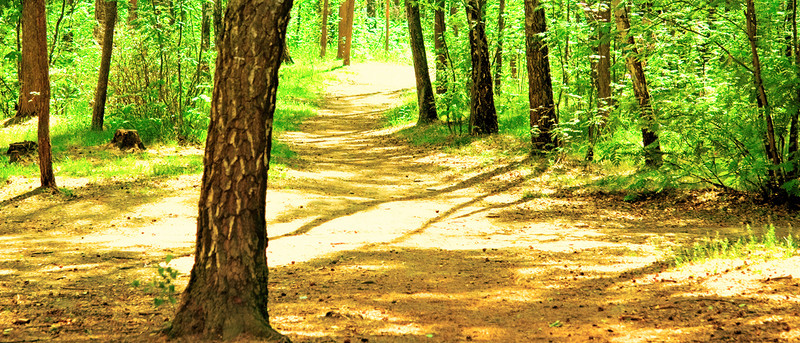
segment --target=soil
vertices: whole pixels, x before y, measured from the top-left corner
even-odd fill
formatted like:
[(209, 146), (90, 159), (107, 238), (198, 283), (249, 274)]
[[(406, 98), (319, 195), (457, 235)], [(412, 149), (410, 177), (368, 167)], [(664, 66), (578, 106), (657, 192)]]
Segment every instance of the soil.
[[(299, 154), (288, 167), (270, 171), (281, 174), (268, 190), (268, 215), (271, 324), (296, 342), (790, 342), (800, 340), (800, 257), (765, 261), (760, 257), (714, 261), (674, 267), (669, 257), (673, 248), (714, 235), (732, 238), (743, 234), (748, 224), (758, 233), (770, 222), (780, 234), (792, 233), (800, 218), (796, 211), (760, 204), (749, 196), (709, 190), (676, 191), (627, 202), (623, 194), (595, 192), (562, 186), (571, 175), (595, 172), (586, 168), (505, 153), (519, 141), (504, 136), (470, 143), (475, 156), (453, 153), (441, 146), (411, 146), (397, 132), (403, 128), (384, 128), (380, 113), (396, 104), (405, 90), (414, 86), (412, 69), (382, 64), (366, 64), (338, 70), (339, 82), (327, 86), (321, 114), (304, 122), (300, 131), (280, 135)], [(159, 330), (168, 324), (176, 308), (168, 303), (155, 308), (154, 299), (168, 300), (173, 294), (158, 289), (158, 266), (179, 270), (176, 293), (185, 287), (192, 262), (200, 174), (158, 179), (120, 179), (58, 178), (59, 185), (70, 191), (60, 194), (36, 191), (37, 176), (10, 178), (0, 192), (0, 342), (66, 341), (71, 342), (165, 342)], [(165, 147), (157, 153), (179, 153)], [(202, 154), (199, 149), (178, 152)], [(166, 265), (167, 254), (175, 257)]]

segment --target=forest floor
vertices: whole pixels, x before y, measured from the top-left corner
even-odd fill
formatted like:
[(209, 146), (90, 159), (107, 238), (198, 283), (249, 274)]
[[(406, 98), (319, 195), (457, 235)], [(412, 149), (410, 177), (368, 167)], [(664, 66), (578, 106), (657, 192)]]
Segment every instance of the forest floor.
[[(712, 191), (675, 191), (630, 202), (620, 193), (589, 192), (558, 183), (565, 174), (597, 172), (581, 166), (550, 165), (544, 160), (504, 153), (511, 146), (523, 144), (505, 136), (477, 141), (463, 148), (475, 156), (454, 153), (439, 146), (411, 146), (397, 132), (404, 128), (384, 128), (382, 112), (396, 105), (405, 89), (415, 85), (411, 69), (373, 63), (335, 71), (342, 74), (337, 84), (328, 85), (321, 113), (282, 137), (298, 155), (288, 168), (270, 171), (283, 174), (268, 189), (269, 279), (271, 324), (296, 342), (763, 342), (800, 340), (800, 257), (767, 261), (757, 258), (707, 262), (675, 267), (668, 260), (673, 248), (714, 234), (731, 238), (744, 235), (747, 223), (758, 233), (772, 222), (780, 235), (791, 232), (800, 220), (797, 212), (756, 203), (749, 196)], [(179, 292), (185, 285), (191, 268), (200, 174), (166, 178), (97, 180), (89, 178), (58, 178), (60, 186), (71, 190), (60, 195), (33, 191), (39, 180), (34, 176), (9, 179), (0, 190), (0, 342), (70, 341), (127, 342), (165, 341), (158, 331), (173, 317), (174, 305), (153, 306), (153, 299), (167, 296), (150, 282), (159, 280), (156, 268), (168, 254), (177, 257), (168, 264), (181, 272), (176, 281)], [(158, 154), (203, 154), (200, 149), (163, 148)], [(100, 148), (85, 148), (73, 153), (87, 155)]]

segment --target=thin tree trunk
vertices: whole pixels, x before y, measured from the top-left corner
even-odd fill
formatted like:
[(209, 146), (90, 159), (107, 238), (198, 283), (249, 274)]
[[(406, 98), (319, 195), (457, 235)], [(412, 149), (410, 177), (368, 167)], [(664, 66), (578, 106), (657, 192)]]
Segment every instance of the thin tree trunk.
[[(757, 28), (757, 22), (753, 0), (747, 0), (745, 15), (747, 23), (747, 34), (750, 45), (753, 65), (753, 81), (757, 92), (756, 97), (759, 116), (765, 120), (767, 128), (764, 139), (764, 143), (767, 156), (774, 166), (781, 165), (781, 156), (776, 143), (774, 126), (771, 111), (766, 92), (763, 83), (761, 67), (757, 47), (758, 43)], [(770, 186), (776, 186), (781, 185), (782, 181), (775, 169), (770, 169), (771, 182), (775, 184)]]
[(207, 51), (210, 47), (210, 38), (211, 24), (212, 10), (211, 5), (208, 1), (203, 1), (201, 7), (201, 50)]
[[(241, 337), (260, 339), (270, 342), (290, 342), (287, 338), (276, 331), (269, 325), (268, 300), (267, 233), (265, 219), (265, 209), (271, 136), (279, 69), (292, 0), (231, 0), (226, 12), (216, 67), (209, 132), (206, 144), (197, 227), (197, 239), (194, 266), (168, 335), (195, 341), (199, 336), (207, 340), (231, 340)], [(242, 48), (249, 52), (241, 55)]]
[(434, 46), (436, 57), (436, 94), (444, 94), (447, 90), (447, 81), (445, 76), (447, 63), (447, 54), (444, 34), (446, 29), (444, 8), (445, 4), (445, 0), (435, 0), (434, 21)]
[(633, 35), (627, 34), (630, 28), (630, 24), (627, 12), (627, 8), (620, 6), (619, 0), (614, 0), (612, 5), (615, 9), (616, 24), (619, 32), (626, 44), (626, 64), (632, 77), (632, 81), (634, 90), (634, 94), (638, 102), (642, 124), (642, 135), (644, 150), (645, 165), (652, 168), (661, 166), (662, 162), (662, 154), (658, 134), (658, 124), (656, 120), (655, 112), (652, 106), (644, 69), (641, 61), (638, 57), (639, 55)]
[(518, 60), (517, 53), (513, 52), (510, 57), (509, 65), (510, 69), (510, 75), (512, 79), (517, 79), (518, 77)]
[(354, 17), (355, 0), (345, 0), (346, 10), (346, 19), (344, 24), (345, 38), (343, 50), (343, 66), (349, 66), (351, 62), (351, 57), (352, 37)]
[[(795, 160), (795, 167), (794, 176), (797, 177), (800, 173), (800, 145), (800, 107), (799, 105), (791, 117), (790, 124), (789, 135), (788, 158)], [(794, 55), (794, 62), (795, 68), (800, 68), (800, 44), (798, 44), (797, 13), (797, 0), (790, 0), (792, 21), (792, 44)], [(800, 87), (796, 87), (796, 99), (795, 101), (800, 103)], [(800, 76), (800, 71), (798, 71), (798, 76)]]
[(219, 46), (221, 42), (222, 37), (223, 25), (223, 0), (214, 0), (213, 17), (213, 25), (215, 37), (215, 46)]
[(366, 0), (366, 8), (367, 24), (371, 32), (372, 31), (376, 29), (376, 1), (380, 1), (378, 0)]
[(471, 134), (476, 135), (493, 134), (499, 132), (492, 85), (492, 79), (489, 61), (490, 59), (485, 31), (485, 22), (484, 18), (485, 0), (467, 0), (465, 8), (469, 30), (470, 51), (472, 67), (471, 80), (470, 129)]
[(525, 0), (525, 12), (526, 54), (528, 76), (531, 135), (533, 150), (553, 150), (558, 144), (557, 140), (553, 135), (552, 131), (558, 123), (555, 108), (552, 86), (552, 81), (549, 62), (549, 49), (543, 37), (547, 32), (545, 12), (539, 0)]
[(604, 126), (609, 116), (613, 101), (611, 93), (611, 78), (610, 31), (608, 26), (610, 22), (611, 14), (611, 10), (608, 4), (601, 1), (596, 9), (587, 8), (586, 13), (587, 19), (593, 21), (598, 42), (597, 47), (594, 49), (597, 59), (591, 59), (592, 74), (595, 87), (597, 90), (597, 114), (599, 118), (590, 120), (589, 133), (589, 142), (586, 157), (586, 161), (592, 161), (594, 157), (594, 146), (600, 131)]
[(105, 15), (104, 22), (103, 42), (100, 67), (94, 101), (92, 121), (92, 129), (95, 131), (103, 131), (104, 117), (111, 60), (113, 48), (113, 41), (114, 29), (117, 17), (117, 2), (113, 0), (104, 2), (105, 7), (104, 11)]
[[(127, 25), (132, 28), (136, 28), (137, 27), (136, 23), (138, 19), (138, 0), (130, 0), (128, 10)], [(206, 6), (205, 2), (202, 6)]]
[(105, 5), (105, 0), (94, 0), (95, 12), (95, 19), (96, 23), (93, 29), (93, 36), (97, 44), (102, 44), (103, 40), (103, 31), (105, 27), (104, 23), (105, 13), (104, 15)]
[(38, 115), (38, 138), (40, 181), (42, 187), (56, 189), (56, 184), (53, 172), (49, 129), (50, 95), (50, 88), (46, 23), (45, 0), (25, 0), (22, 6), (22, 15), (24, 23), (21, 34), (24, 42), (22, 49), (20, 96), (17, 117), (22, 118), (27, 118)]
[(54, 54), (59, 38), (59, 33), (60, 25), (65, 15), (66, 11), (66, 6), (67, 0), (62, 0), (62, 4), (61, 11), (59, 17), (56, 22), (54, 30), (53, 38), (51, 43), (51, 47), (48, 60), (52, 64)]
[(328, 41), (328, 31), (327, 26), (328, 22), (329, 0), (323, 0), (322, 17), (321, 26), (320, 49), (320, 57), (325, 58)]
[(502, 85), (502, 76), (503, 54), (503, 36), (505, 25), (504, 11), (505, 9), (505, 0), (499, 0), (498, 17), (498, 28), (497, 43), (494, 60), (495, 71), (494, 78), (495, 86), (495, 90), (498, 94), (502, 93), (501, 89)]
[(405, 0), (405, 5), (412, 53), (416, 79), (419, 114), (417, 125), (425, 125), (437, 121), (438, 117), (436, 109), (432, 86), (429, 74), (426, 53), (420, 19), (419, 7), (416, 0)]
[(385, 9), (385, 35), (384, 48), (385, 52), (389, 53), (389, 48), (390, 26), (390, 0), (386, 0)]

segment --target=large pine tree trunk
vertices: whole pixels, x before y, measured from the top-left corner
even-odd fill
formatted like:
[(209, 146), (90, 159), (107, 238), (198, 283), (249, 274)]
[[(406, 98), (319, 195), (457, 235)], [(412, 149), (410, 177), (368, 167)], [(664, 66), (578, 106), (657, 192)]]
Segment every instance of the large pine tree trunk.
[(498, 125), (493, 93), (492, 80), (489, 61), (490, 59), (487, 40), (485, 32), (485, 0), (467, 0), (465, 8), (469, 30), (469, 37), (472, 68), (471, 75), (472, 83), (470, 93), (471, 97), (470, 112), (470, 132), (474, 135), (494, 134), (498, 132)]
[(417, 125), (423, 125), (435, 122), (438, 118), (436, 110), (432, 86), (429, 74), (426, 53), (420, 19), (419, 7), (416, 0), (405, 0), (405, 3), (413, 61), (415, 71), (419, 109), (419, 116)]
[(17, 117), (22, 118), (27, 118), (38, 115), (38, 137), (40, 180), (42, 187), (57, 188), (53, 172), (49, 128), (50, 90), (49, 69), (46, 30), (46, 13), (44, 0), (24, 0), (22, 8), (23, 25), (21, 35), (24, 42), (22, 47), (20, 95)]
[(329, 0), (323, 0), (322, 13), (321, 27), (320, 48), (320, 57), (325, 58), (328, 41), (328, 31), (327, 26), (328, 22)]
[(185, 337), (199, 335), (207, 339), (232, 339), (242, 335), (250, 335), (271, 342), (288, 342), (287, 338), (275, 331), (269, 324), (267, 288), (268, 271), (266, 256), (267, 238), (265, 218), (265, 205), (272, 124), (278, 83), (278, 73), (292, 0), (230, 0), (225, 16), (223, 32), (217, 60), (210, 122), (204, 160), (205, 166), (200, 194), (195, 260), (190, 279), (169, 332), (171, 337)]
[(552, 87), (552, 81), (549, 62), (549, 49), (542, 35), (547, 33), (545, 13), (539, 0), (525, 0), (526, 55), (529, 87), (530, 120), (533, 150), (551, 150), (557, 146), (557, 140), (553, 136), (552, 131), (558, 123), (556, 115)]
[(505, 0), (499, 0), (497, 36), (497, 43), (494, 60), (495, 72), (494, 74), (495, 90), (498, 94), (501, 94), (502, 80), (503, 52), (503, 37), (505, 25), (505, 19), (504, 15), (505, 5)]
[(436, 57), (436, 94), (444, 94), (447, 90), (446, 70), (447, 62), (447, 52), (444, 35), (446, 30), (445, 21), (445, 13), (444, 8), (445, 4), (445, 0), (435, 0), (434, 21), (434, 46)]
[(645, 165), (652, 168), (661, 166), (662, 162), (662, 154), (658, 135), (657, 131), (659, 126), (656, 120), (655, 112), (651, 104), (650, 95), (643, 66), (638, 53), (633, 35), (627, 34), (630, 29), (630, 24), (627, 9), (619, 4), (619, 0), (613, 0), (613, 7), (616, 9), (615, 14), (617, 27), (627, 46), (626, 59), (626, 64), (631, 75), (635, 96), (639, 105), (642, 136), (644, 151)]
[(113, 46), (114, 29), (117, 17), (117, 2), (114, 0), (104, 2), (105, 6), (104, 13), (106, 17), (103, 19), (104, 26), (101, 60), (98, 77), (98, 81), (95, 93), (92, 120), (92, 129), (95, 131), (102, 131), (103, 129), (105, 108), (107, 96), (108, 83)]

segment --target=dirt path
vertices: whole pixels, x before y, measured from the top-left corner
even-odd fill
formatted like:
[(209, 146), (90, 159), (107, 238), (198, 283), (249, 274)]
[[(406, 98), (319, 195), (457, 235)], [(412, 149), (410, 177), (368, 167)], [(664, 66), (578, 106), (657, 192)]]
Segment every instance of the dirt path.
[[(770, 220), (784, 233), (800, 220), (797, 214), (754, 205), (744, 198), (711, 192), (679, 194), (632, 203), (622, 201), (622, 195), (583, 194), (550, 186), (568, 181), (571, 170), (556, 172), (543, 161), (522, 157), (504, 157), (491, 142), (473, 143), (472, 150), (493, 152), (477, 157), (456, 156), (435, 148), (412, 147), (395, 134), (398, 129), (382, 129), (380, 112), (395, 105), (400, 93), (414, 83), (410, 68), (368, 63), (340, 71), (340, 82), (329, 85), (322, 113), (304, 123), (301, 130), (281, 136), (300, 157), (268, 191), (268, 220), (272, 325), (298, 342), (530, 342), (795, 341), (800, 339), (798, 260), (705, 265), (673, 269), (661, 261), (672, 246), (715, 232), (725, 235), (740, 233), (747, 222), (757, 229)], [(47, 340), (68, 341), (163, 341), (155, 331), (172, 317), (172, 306), (152, 307), (153, 298), (162, 296), (154, 287), (130, 287), (133, 281), (147, 283), (155, 277), (154, 267), (169, 253), (177, 257), (170, 265), (184, 273), (176, 282), (182, 288), (191, 269), (199, 174), (172, 179), (99, 181), (62, 178), (60, 184), (74, 189), (75, 197), (34, 194), (11, 200), (34, 185), (37, 179), (15, 178), (0, 191), (0, 342)]]

